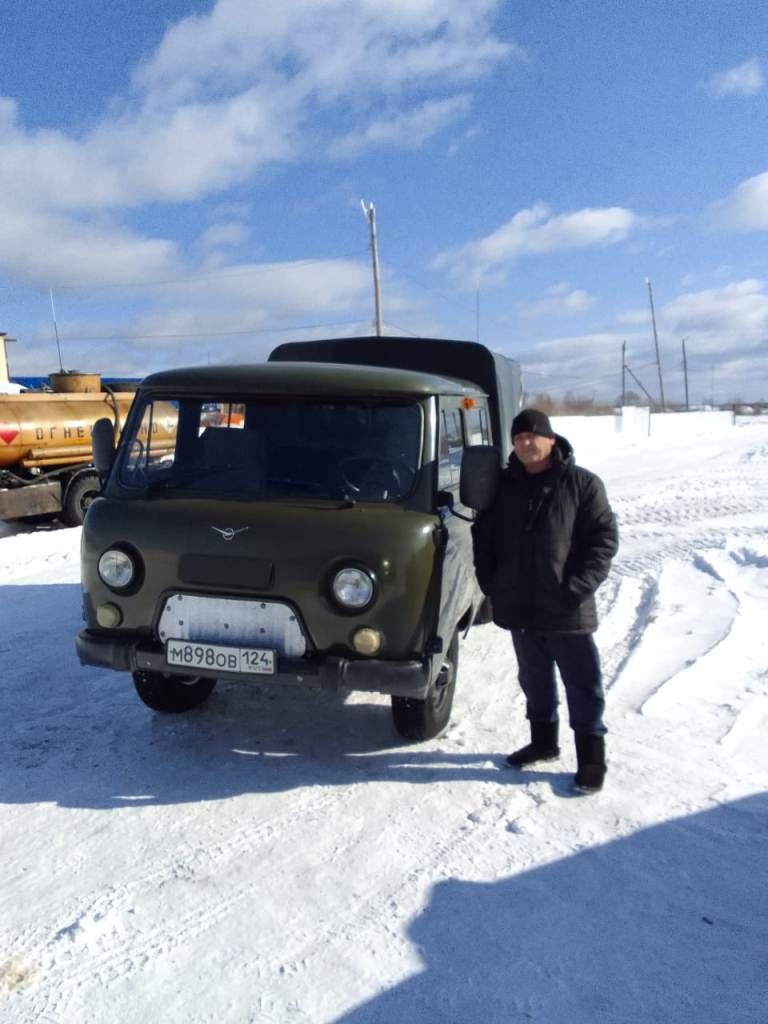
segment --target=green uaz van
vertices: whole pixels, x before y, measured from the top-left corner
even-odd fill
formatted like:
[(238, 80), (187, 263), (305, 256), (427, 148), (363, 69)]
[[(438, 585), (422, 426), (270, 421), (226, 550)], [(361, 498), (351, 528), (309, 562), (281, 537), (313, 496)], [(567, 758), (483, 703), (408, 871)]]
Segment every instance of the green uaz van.
[(460, 635), (487, 614), (473, 571), (470, 510), (461, 502), (460, 478), (463, 452), (470, 445), (495, 445), (500, 459), (509, 453), (509, 426), (521, 403), (518, 365), (476, 343), (430, 339), (398, 339), (375, 337), (285, 344), (260, 365), (189, 368), (151, 374), (140, 386), (115, 453), (111, 421), (102, 421), (94, 431), (94, 458), (104, 481), (102, 494), (89, 508), (82, 534), (82, 578), (85, 627), (76, 638), (81, 663), (131, 672), (139, 697), (155, 711), (180, 712), (204, 702), (219, 679), (328, 686), (390, 694), (395, 726), (403, 736), (420, 740), (436, 736), (449, 722), (456, 679)]

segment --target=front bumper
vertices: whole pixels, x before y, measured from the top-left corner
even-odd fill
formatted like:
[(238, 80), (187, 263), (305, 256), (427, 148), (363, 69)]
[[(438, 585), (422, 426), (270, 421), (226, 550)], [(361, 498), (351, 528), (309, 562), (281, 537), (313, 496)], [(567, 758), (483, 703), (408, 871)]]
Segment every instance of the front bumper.
[[(344, 688), (363, 692), (375, 692), (424, 700), (431, 680), (432, 659), (401, 661), (387, 661), (375, 659), (349, 659), (332, 656), (317, 656), (312, 658), (277, 658), (277, 672), (271, 675), (254, 675), (196, 668), (194, 674), (210, 678), (238, 680), (253, 683), (271, 683), (320, 686), (332, 689)], [(162, 645), (133, 637), (102, 633), (86, 629), (76, 636), (76, 649), (81, 664), (108, 668), (118, 671), (151, 671), (179, 675), (190, 674), (179, 667), (168, 665)]]

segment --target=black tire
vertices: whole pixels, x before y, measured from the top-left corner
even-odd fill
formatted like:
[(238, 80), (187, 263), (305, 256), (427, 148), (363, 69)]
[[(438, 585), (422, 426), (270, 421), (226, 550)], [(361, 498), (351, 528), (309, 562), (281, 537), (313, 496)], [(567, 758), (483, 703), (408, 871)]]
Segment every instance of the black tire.
[(82, 525), (89, 506), (94, 499), (101, 493), (101, 484), (97, 473), (85, 473), (75, 478), (68, 487), (64, 502), (61, 518), (64, 523), (69, 526), (77, 526)]
[(132, 676), (138, 696), (149, 707), (159, 712), (172, 713), (185, 712), (198, 706), (209, 697), (216, 685), (217, 680), (208, 678), (179, 676), (149, 671), (135, 671)]
[(417, 699), (395, 696), (391, 697), (393, 719), (396, 730), (405, 738), (422, 741), (436, 737), (447, 727), (450, 719), (456, 684), (459, 649), (458, 630), (453, 636), (447, 652), (443, 656), (442, 666), (424, 699)]

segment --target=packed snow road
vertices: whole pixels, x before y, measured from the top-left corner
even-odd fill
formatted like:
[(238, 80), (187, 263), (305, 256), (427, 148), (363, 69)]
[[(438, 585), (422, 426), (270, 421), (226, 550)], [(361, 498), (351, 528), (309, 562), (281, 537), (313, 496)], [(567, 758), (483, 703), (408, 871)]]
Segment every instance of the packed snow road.
[(321, 1022), (612, 1022), (759, 1024), (768, 1004), (768, 911), (765, 882), (768, 769), (768, 421), (745, 421), (715, 437), (627, 440), (570, 434), (579, 461), (604, 476), (621, 528), (621, 551), (599, 596), (603, 624), (598, 634), (608, 692), (609, 772), (605, 790), (592, 799), (571, 796), (574, 756), (567, 739), (562, 760), (521, 774), (498, 768), (501, 758), (527, 735), (509, 638), (493, 626), (476, 627), (462, 645), (457, 697), (451, 728), (434, 742), (406, 746), (393, 731), (387, 699), (220, 684), (206, 705), (181, 717), (154, 715), (137, 701), (129, 677), (78, 666), (72, 642), (79, 625), (78, 530), (0, 533), (0, 671), (3, 715), (0, 790), (0, 1020), (16, 1022)]

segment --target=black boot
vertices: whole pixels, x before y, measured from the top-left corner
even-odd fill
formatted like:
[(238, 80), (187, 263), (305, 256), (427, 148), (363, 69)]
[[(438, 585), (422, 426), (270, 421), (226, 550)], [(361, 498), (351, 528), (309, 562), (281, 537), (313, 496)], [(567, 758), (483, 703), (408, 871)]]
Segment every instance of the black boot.
[(535, 762), (556, 760), (560, 753), (558, 742), (558, 722), (550, 723), (544, 723), (530, 722), (531, 743), (512, 753), (506, 759), (506, 764), (511, 767), (519, 768)]
[(601, 790), (606, 772), (605, 753), (605, 743), (603, 735), (580, 734), (576, 733), (575, 740), (578, 769), (574, 781), (574, 787), (577, 791), (587, 794), (595, 793)]

